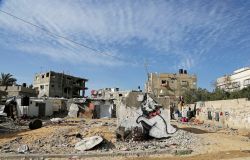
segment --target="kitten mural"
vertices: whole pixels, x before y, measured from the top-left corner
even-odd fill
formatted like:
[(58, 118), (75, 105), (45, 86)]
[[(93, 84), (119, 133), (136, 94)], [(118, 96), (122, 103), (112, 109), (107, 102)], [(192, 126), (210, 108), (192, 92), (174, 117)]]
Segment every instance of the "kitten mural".
[(166, 122), (162, 115), (161, 116), (161, 111), (162, 105), (158, 104), (154, 99), (149, 96), (149, 94), (145, 94), (141, 104), (142, 115), (139, 116), (136, 121), (137, 123), (142, 125), (143, 128), (149, 136), (156, 138), (166, 138), (172, 136), (170, 135), (176, 132), (176, 129)]

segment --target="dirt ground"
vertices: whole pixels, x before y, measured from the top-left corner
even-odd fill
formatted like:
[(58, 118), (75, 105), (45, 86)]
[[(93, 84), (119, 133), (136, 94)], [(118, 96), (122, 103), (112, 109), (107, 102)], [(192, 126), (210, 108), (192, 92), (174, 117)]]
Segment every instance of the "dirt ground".
[[(180, 129), (193, 133), (201, 139), (199, 143), (192, 153), (188, 155), (180, 155), (166, 154), (147, 156), (148, 157), (142, 156), (113, 157), (91, 158), (86, 159), (102, 159), (100, 160), (119, 159), (121, 160), (126, 159), (133, 160), (137, 159), (142, 160), (161, 160), (165, 159), (172, 160), (185, 160), (199, 160), (222, 159), (226, 160), (231, 159), (239, 160), (237, 159), (250, 159), (250, 131), (244, 130), (238, 130), (220, 129), (212, 131), (202, 125), (192, 125), (184, 123), (179, 123), (175, 122), (174, 125)], [(0, 150), (5, 145), (14, 141), (18, 139), (18, 143), (24, 143), (32, 147), (34, 141), (40, 140), (44, 140), (49, 139), (52, 135), (59, 134), (63, 132), (67, 131), (66, 135), (69, 136), (79, 133), (79, 123), (81, 123), (81, 120), (77, 120), (69, 120), (68, 124), (48, 125), (43, 127), (39, 129), (33, 130), (26, 130), (19, 132), (6, 134), (0, 134)], [(112, 143), (116, 143), (116, 139), (114, 131), (116, 126), (105, 125), (108, 123), (114, 123), (117, 121), (114, 119), (104, 119), (102, 120), (84, 120), (84, 123), (90, 123), (89, 128), (85, 128), (85, 130), (80, 130), (80, 132), (84, 137), (88, 137), (94, 135), (100, 135)], [(70, 145), (74, 145), (76, 142), (73, 138), (72, 141), (68, 142)], [(69, 159), (80, 159), (78, 156)], [(47, 147), (51, 147), (49, 144)], [(63, 154), (69, 154), (73, 152), (68, 153)]]

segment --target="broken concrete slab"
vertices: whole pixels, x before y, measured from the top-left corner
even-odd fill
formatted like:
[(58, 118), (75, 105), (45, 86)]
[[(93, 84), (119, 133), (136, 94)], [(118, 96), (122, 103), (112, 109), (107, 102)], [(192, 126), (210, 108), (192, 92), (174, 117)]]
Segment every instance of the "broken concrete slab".
[(60, 123), (64, 121), (62, 118), (53, 118), (49, 120), (53, 123)]
[(78, 105), (74, 103), (73, 102), (70, 106), (68, 114), (68, 117), (75, 118), (77, 118), (78, 113), (79, 109)]
[(76, 142), (75, 149), (77, 150), (84, 151), (89, 150), (101, 143), (103, 140), (103, 138), (99, 136), (94, 136), (92, 137), (84, 138), (84, 139), (77, 143)]
[(19, 153), (26, 153), (30, 150), (29, 149), (28, 145), (24, 144), (20, 146), (17, 151)]

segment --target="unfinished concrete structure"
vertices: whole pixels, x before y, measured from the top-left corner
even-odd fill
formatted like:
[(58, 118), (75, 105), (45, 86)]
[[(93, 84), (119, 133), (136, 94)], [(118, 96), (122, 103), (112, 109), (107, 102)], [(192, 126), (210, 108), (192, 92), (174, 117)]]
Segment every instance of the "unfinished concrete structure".
[(34, 80), (33, 85), (34, 89), (35, 89), (39, 92), (38, 97), (62, 97), (69, 98), (80, 97), (84, 97), (85, 95), (85, 90), (87, 89), (85, 86), (86, 81), (87, 83), (87, 79), (83, 78), (76, 77), (62, 73), (58, 73), (53, 71), (48, 71), (50, 72), (36, 74)]
[(37, 96), (37, 92), (34, 89), (26, 87), (26, 85), (14, 85), (12, 86), (0, 86), (0, 91), (3, 91), (7, 93), (7, 97), (11, 97), (16, 96), (16, 97), (18, 96), (22, 97), (26, 96), (31, 97), (35, 97)]
[(165, 97), (163, 96), (177, 97), (181, 96), (187, 89), (193, 89), (197, 88), (197, 77), (194, 75), (187, 74), (187, 71), (182, 69), (180, 69), (178, 74), (174, 73), (149, 73), (148, 77), (148, 81), (146, 82), (145, 87), (146, 92), (150, 93), (156, 96), (157, 97)]
[(226, 75), (217, 79), (216, 84), (217, 87), (223, 90), (231, 92), (234, 91), (240, 90), (250, 85), (250, 67), (246, 67), (244, 68), (243, 68), (236, 70), (231, 74), (230, 75)]

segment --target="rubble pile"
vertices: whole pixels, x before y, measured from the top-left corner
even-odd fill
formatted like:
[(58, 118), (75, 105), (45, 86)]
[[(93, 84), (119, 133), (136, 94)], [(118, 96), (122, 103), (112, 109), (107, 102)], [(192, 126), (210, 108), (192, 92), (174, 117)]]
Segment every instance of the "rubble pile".
[(22, 121), (18, 122), (18, 123), (14, 121), (10, 118), (6, 118), (5, 120), (0, 123), (0, 134), (10, 133), (13, 132), (17, 132), (23, 130), (28, 129), (27, 123), (26, 121)]
[(187, 149), (191, 149), (191, 150), (197, 147), (199, 143), (200, 139), (198, 136), (192, 133), (181, 130), (179, 130), (170, 137), (166, 139), (162, 139), (158, 140), (159, 139), (153, 139), (141, 141), (137, 141), (121, 142), (116, 143), (116, 148), (117, 150), (134, 151), (138, 150), (140, 151), (168, 149), (183, 149), (183, 150)]
[[(0, 153), (17, 154), (33, 153), (36, 154), (49, 154), (82, 153), (82, 152), (91, 153), (107, 152), (114, 153), (126, 151), (152, 151), (174, 149), (194, 149), (197, 145), (200, 139), (196, 134), (190, 133), (179, 129), (176, 133), (172, 134), (172, 136), (166, 139), (146, 139), (142, 140), (134, 139), (133, 138), (126, 141), (119, 141), (116, 139), (116, 135), (115, 131), (117, 127), (115, 119), (108, 119), (106, 120), (88, 120), (90, 121), (80, 120), (75, 121), (73, 120), (64, 120), (59, 123), (53, 123), (49, 122), (41, 128), (34, 130), (25, 131), (15, 134), (11, 138), (11, 135), (8, 135), (4, 142), (0, 140)], [(93, 137), (96, 138), (97, 141), (93, 141)]]

